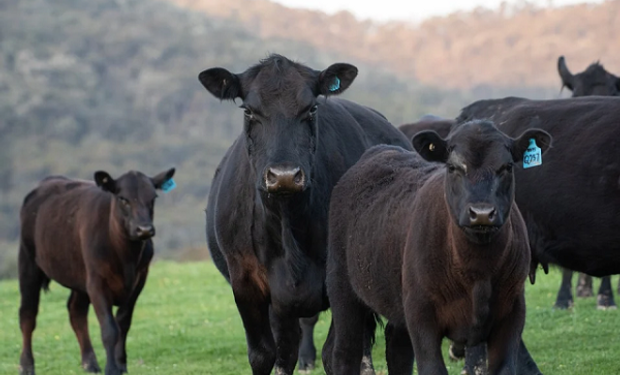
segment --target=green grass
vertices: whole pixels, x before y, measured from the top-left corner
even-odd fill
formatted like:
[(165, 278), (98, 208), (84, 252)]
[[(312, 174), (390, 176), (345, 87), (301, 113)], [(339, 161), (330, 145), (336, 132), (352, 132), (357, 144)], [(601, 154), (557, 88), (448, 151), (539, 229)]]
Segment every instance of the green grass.
[[(212, 264), (207, 262), (181, 264), (161, 261), (154, 264), (146, 286), (138, 302), (128, 340), (128, 365), (130, 374), (201, 374), (234, 375), (251, 373), (247, 360), (244, 333), (230, 288)], [(537, 285), (527, 287), (528, 314), (524, 338), (532, 354), (544, 374), (620, 374), (620, 337), (620, 311), (596, 311), (594, 298), (578, 300), (572, 311), (555, 311), (551, 308), (559, 285), (560, 273), (553, 269), (548, 276), (539, 271)], [(69, 324), (65, 305), (69, 292), (53, 282), (50, 293), (42, 295), (37, 328), (33, 336), (37, 374), (82, 374), (77, 341)], [(0, 282), (0, 374), (17, 374), (21, 341), (17, 317), (19, 298), (18, 283), (12, 280)], [(89, 317), (92, 340), (101, 366), (105, 365), (105, 355), (100, 341), (99, 326), (91, 308)], [(377, 371), (385, 374), (383, 335), (378, 333), (374, 356)], [(324, 313), (318, 323), (315, 341), (320, 351), (329, 323), (329, 313)], [(447, 362), (450, 374), (458, 374), (463, 363)], [(321, 367), (312, 374), (323, 374)]]

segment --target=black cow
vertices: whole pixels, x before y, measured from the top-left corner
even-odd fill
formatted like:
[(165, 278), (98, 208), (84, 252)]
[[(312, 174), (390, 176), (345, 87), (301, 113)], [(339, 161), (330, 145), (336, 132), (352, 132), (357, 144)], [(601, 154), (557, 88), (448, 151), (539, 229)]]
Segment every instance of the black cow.
[(592, 64), (583, 72), (573, 75), (569, 70), (566, 64), (564, 56), (560, 56), (558, 60), (558, 72), (562, 80), (563, 87), (566, 87), (572, 91), (572, 97), (589, 96), (595, 95), (602, 96), (620, 96), (620, 78), (606, 71), (602, 65), (598, 62)]
[(618, 194), (620, 170), (620, 127), (614, 125), (620, 123), (620, 97), (589, 96), (576, 98), (551, 100), (533, 100), (511, 97), (501, 99), (477, 101), (463, 109), (456, 122), (462, 123), (475, 119), (485, 118), (496, 122), (502, 131), (510, 135), (518, 134), (534, 126), (545, 130), (554, 137), (554, 151), (545, 156), (541, 166), (530, 170), (517, 169), (515, 174), (517, 183), (516, 200), (525, 220), (533, 253), (533, 267), (541, 264), (546, 272), (549, 264), (555, 264), (565, 268), (599, 277), (620, 273), (620, 232), (616, 228), (620, 227), (620, 194)]
[[(200, 73), (199, 79), (208, 91), (218, 98), (232, 100), (241, 97), (244, 114), (243, 131), (225, 155), (215, 174), (208, 201), (206, 226), (208, 246), (216, 266), (231, 284), (237, 306), (245, 327), (249, 361), (255, 375), (270, 373), (275, 364), (276, 374), (292, 374), (297, 359), (300, 336), (298, 317), (310, 318), (329, 307), (324, 284), (327, 241), (327, 219), (331, 190), (343, 173), (371, 146), (384, 143), (411, 149), (410, 141), (378, 112), (345, 100), (327, 97), (341, 93), (348, 88), (357, 75), (357, 67), (338, 62), (320, 72), (278, 55), (272, 55), (239, 75), (220, 68), (213, 68)], [(316, 317), (304, 326), (304, 340), (300, 355), (300, 367), (305, 368), (314, 364), (315, 352), (311, 334)], [(374, 331), (374, 322), (369, 322), (369, 330)]]
[[(569, 70), (565, 62), (564, 56), (560, 56), (558, 60), (558, 71), (562, 81), (563, 87), (569, 88), (572, 92), (573, 97), (597, 95), (604, 96), (620, 96), (620, 79), (607, 71), (597, 62), (592, 64), (583, 72), (573, 75)], [(562, 283), (559, 290), (555, 305), (558, 308), (565, 309), (573, 305), (572, 286), (572, 270), (563, 269), (563, 274)], [(601, 279), (601, 283), (597, 298), (597, 309), (613, 309), (617, 308), (613, 296), (610, 277), (606, 276)], [(586, 274), (580, 273), (579, 275), (576, 293), (578, 297), (589, 297), (593, 295), (592, 281), (592, 277)], [(620, 294), (620, 279), (618, 289)]]
[(417, 122), (404, 124), (399, 126), (398, 129), (406, 135), (408, 139), (412, 139), (413, 135), (420, 131), (424, 130), (428, 130), (430, 128), (437, 133), (443, 138), (447, 137), (451, 129), (456, 122), (454, 119), (447, 119), (443, 118), (433, 115), (423, 115)]
[[(488, 365), (490, 374), (515, 374), (520, 338), (525, 320), (524, 282), (530, 270), (530, 251), (525, 225), (514, 200), (514, 164), (521, 162), (530, 140), (534, 139), (544, 152), (551, 144), (551, 136), (542, 130), (529, 129), (517, 138), (509, 138), (489, 122), (473, 121), (457, 128), (445, 139), (433, 131), (419, 132), (411, 139), (417, 154), (392, 146), (373, 146), (341, 179), (334, 190), (330, 207), (327, 273), (327, 289), (332, 308), (332, 324), (323, 352), (323, 360), (328, 374), (353, 375), (362, 355), (361, 336), (367, 316), (378, 313), (388, 319), (386, 330), (386, 356), (389, 374), (412, 374), (413, 353), (417, 360), (418, 374), (448, 374), (440, 351), (443, 336), (468, 346), (467, 354), (478, 352), (485, 353), (488, 344)], [(486, 374), (486, 358), (469, 369), (476, 374)]]
[[(20, 364), (20, 374), (35, 374), (32, 347), (32, 335), (35, 328), (41, 288), (47, 290), (51, 279), (72, 290), (67, 304), (71, 324), (80, 345), (83, 368), (89, 372), (99, 372), (100, 370), (89, 336), (87, 320), (89, 306), (92, 302), (101, 327), (102, 339), (107, 358), (105, 375), (116, 375), (128, 371), (125, 345), (135, 304), (146, 281), (150, 261), (153, 255), (153, 244), (151, 239), (155, 234), (153, 219), (156, 190), (172, 178), (176, 169), (171, 169), (151, 178), (139, 172), (131, 171), (114, 180), (108, 173), (101, 171), (94, 173), (95, 183), (56, 176), (47, 177), (25, 197), (21, 212), (21, 232), (19, 256), (19, 281), (21, 297), (19, 316), (23, 342)], [(112, 313), (112, 306), (119, 306), (115, 317)]]

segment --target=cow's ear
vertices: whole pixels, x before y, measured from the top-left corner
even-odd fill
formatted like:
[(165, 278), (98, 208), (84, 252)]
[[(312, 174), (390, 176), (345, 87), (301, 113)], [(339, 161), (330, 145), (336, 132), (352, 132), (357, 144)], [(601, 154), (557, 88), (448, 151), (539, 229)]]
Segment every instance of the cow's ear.
[(573, 89), (573, 74), (571, 73), (566, 65), (564, 56), (560, 56), (558, 60), (558, 72), (560, 76), (562, 81), (563, 87), (565, 86), (566, 87), (572, 91)]
[(552, 142), (552, 138), (550, 134), (543, 130), (535, 128), (532, 128), (525, 131), (522, 135), (515, 139), (513, 141), (511, 153), (515, 162), (519, 162), (523, 160), (524, 153), (528, 148), (530, 144), (530, 140), (534, 139), (537, 147), (541, 148), (541, 154), (544, 154), (551, 146)]
[(425, 130), (417, 133), (413, 136), (411, 141), (415, 150), (427, 161), (446, 163), (448, 157), (447, 146), (447, 141), (440, 136), (439, 134), (432, 130)]
[(241, 83), (238, 75), (234, 74), (223, 68), (211, 68), (200, 73), (198, 78), (202, 85), (213, 95), (221, 100), (233, 100), (238, 97), (241, 97)]
[(115, 180), (105, 171), (97, 171), (94, 175), (94, 179), (97, 186), (101, 188), (104, 191), (110, 192), (114, 194), (117, 192)]
[(322, 95), (326, 96), (339, 94), (345, 91), (352, 83), (355, 79), (358, 73), (358, 69), (353, 65), (345, 63), (336, 63), (319, 73), (317, 87), (317, 95)]
[(162, 189), (162, 186), (172, 179), (172, 176), (173, 178), (175, 172), (175, 168), (171, 168), (171, 169), (162, 172), (151, 178), (152, 181), (156, 189)]

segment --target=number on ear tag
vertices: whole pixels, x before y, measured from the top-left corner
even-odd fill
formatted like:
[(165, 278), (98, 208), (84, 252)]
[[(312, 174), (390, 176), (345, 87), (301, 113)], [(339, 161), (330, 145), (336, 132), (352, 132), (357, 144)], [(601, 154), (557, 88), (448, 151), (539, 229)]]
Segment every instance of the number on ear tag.
[(523, 156), (523, 167), (524, 169), (538, 166), (542, 165), (542, 153), (540, 148), (536, 144), (535, 139), (531, 138), (529, 141), (529, 145)]

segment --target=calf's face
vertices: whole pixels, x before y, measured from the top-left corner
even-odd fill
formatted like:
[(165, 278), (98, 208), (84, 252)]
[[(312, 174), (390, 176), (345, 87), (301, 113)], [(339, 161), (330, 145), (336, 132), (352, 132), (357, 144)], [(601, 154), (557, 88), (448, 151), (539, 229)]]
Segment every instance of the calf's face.
[(433, 131), (422, 131), (413, 136), (412, 142), (417, 152), (428, 161), (445, 163), (445, 197), (453, 222), (475, 243), (489, 243), (508, 218), (514, 198), (515, 187), (513, 171), (516, 163), (521, 162), (532, 138), (544, 153), (551, 144), (551, 136), (545, 131), (538, 129), (529, 129), (517, 138), (512, 138), (499, 131), (490, 121), (473, 121), (461, 125), (451, 132), (445, 140)]
[(277, 196), (289, 195), (303, 191), (310, 187), (312, 169), (320, 132), (318, 119), (321, 112), (317, 96), (338, 94), (346, 90), (356, 77), (358, 69), (348, 64), (334, 64), (324, 71), (316, 71), (278, 55), (273, 55), (240, 74), (234, 74), (222, 68), (214, 68), (203, 71), (199, 76), (200, 81), (208, 91), (218, 98), (233, 100), (240, 97), (243, 102), (240, 107), (244, 110), (244, 131), (249, 159), (257, 177), (256, 186), (260, 191)]
[(113, 219), (117, 221), (123, 229), (126, 237), (133, 241), (149, 239), (155, 235), (155, 228), (153, 224), (154, 210), (154, 205), (157, 195), (156, 190), (161, 189), (163, 184), (172, 178), (175, 172), (174, 167), (153, 177), (149, 177), (140, 172), (131, 171), (114, 180), (106, 171), (99, 171), (95, 173), (94, 178), (96, 183), (101, 189), (114, 195), (112, 202), (112, 211)]

